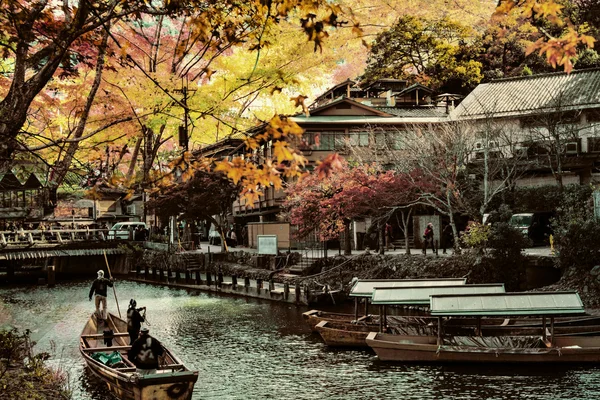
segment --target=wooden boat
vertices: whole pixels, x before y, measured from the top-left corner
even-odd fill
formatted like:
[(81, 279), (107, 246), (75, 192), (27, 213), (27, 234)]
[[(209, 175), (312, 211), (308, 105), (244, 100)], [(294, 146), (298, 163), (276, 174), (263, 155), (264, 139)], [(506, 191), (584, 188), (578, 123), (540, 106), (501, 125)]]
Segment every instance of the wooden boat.
[[(317, 310), (316, 309), (305, 312), (302, 314), (305, 321), (310, 328), (312, 332), (317, 332), (316, 325), (323, 321), (336, 322), (344, 322), (350, 324), (351, 322), (356, 320), (354, 314), (341, 313), (337, 313)], [(358, 320), (362, 322), (378, 323), (378, 316), (367, 315), (359, 318)]]
[[(378, 324), (356, 324), (341, 322), (325, 321), (321, 321), (315, 328), (322, 338), (326, 345), (333, 347), (342, 347), (363, 348), (368, 347), (366, 339), (370, 332), (378, 328)], [(420, 323), (416, 324), (404, 324), (393, 326), (387, 326), (386, 332), (392, 332), (397, 335), (402, 335), (425, 336), (432, 335), (431, 329), (426, 325)], [(436, 338), (435, 334), (431, 337)]]
[[(355, 314), (336, 313), (317, 310), (311, 310), (302, 314), (307, 324), (313, 332), (317, 332), (316, 325), (323, 321), (340, 322), (345, 322), (350, 323), (354, 321), (369, 323), (378, 323), (378, 316), (370, 315), (368, 311), (369, 300), (375, 287), (409, 287), (432, 286), (444, 286), (466, 284), (466, 278), (445, 278), (441, 279), (388, 279), (356, 280), (353, 285), (348, 296), (355, 298)], [(358, 315), (358, 303), (360, 299), (364, 300), (365, 309), (362, 317)]]
[[(538, 292), (534, 293), (515, 293), (476, 295), (449, 295), (431, 296), (431, 314), (438, 317), (438, 336), (411, 336), (372, 332), (366, 338), (367, 343), (382, 361), (423, 362), (518, 363), (591, 363), (600, 362), (600, 336), (556, 335), (553, 318), (560, 316), (586, 313), (576, 292), (559, 292), (551, 293)], [(530, 336), (525, 335), (484, 337), (479, 330), (478, 335), (468, 336), (447, 335), (443, 330), (443, 318), (462, 315), (482, 317), (487, 316), (542, 316), (544, 320), (542, 335)], [(550, 318), (550, 333), (546, 330), (545, 318)]]
[(555, 337), (553, 343), (538, 336), (500, 337), (472, 337), (456, 336), (440, 345), (435, 336), (405, 336), (371, 332), (366, 339), (367, 344), (374, 350), (380, 360), (385, 361), (408, 362), (479, 363), (595, 363), (600, 362), (600, 337), (596, 336), (588, 337), (571, 336)]
[[(384, 317), (379, 320), (379, 315), (353, 320), (351, 315), (326, 313), (313, 310), (305, 313), (305, 318), (313, 318), (313, 331), (318, 332), (328, 346), (357, 347), (366, 347), (366, 339), (369, 332), (376, 331), (407, 335), (437, 335), (437, 317), (424, 315), (412, 316), (387, 316), (387, 306), (408, 306), (417, 305), (429, 308), (430, 297), (435, 294), (470, 294), (505, 293), (503, 284), (466, 285), (464, 284), (443, 286), (439, 285), (423, 286), (422, 280), (420, 285), (412, 287), (377, 287), (372, 289), (371, 304), (380, 306), (380, 313)], [(524, 316), (517, 318), (487, 318), (483, 319), (461, 316), (461, 317), (444, 320), (444, 329), (447, 334), (458, 336), (468, 336), (480, 333), (484, 336), (543, 335), (543, 319)], [(571, 316), (560, 319), (556, 318), (555, 323), (555, 335), (593, 335), (600, 331), (600, 318), (591, 316)]]
[[(186, 400), (191, 399), (194, 385), (198, 378), (198, 372), (189, 370), (182, 363), (170, 350), (163, 346), (164, 354), (161, 358), (161, 365), (155, 374), (145, 375), (138, 374), (134, 365), (127, 357), (127, 352), (130, 348), (126, 322), (114, 315), (109, 314), (107, 322), (99, 321), (93, 314), (86, 324), (80, 337), (80, 351), (87, 365), (93, 373), (107, 384), (111, 392), (115, 394), (119, 399), (130, 400), (164, 400), (169, 399)], [(121, 366), (110, 367), (93, 358), (92, 355), (101, 352), (106, 354), (117, 352), (121, 355), (122, 361)], [(104, 330), (113, 330), (113, 345), (107, 347), (104, 343)]]

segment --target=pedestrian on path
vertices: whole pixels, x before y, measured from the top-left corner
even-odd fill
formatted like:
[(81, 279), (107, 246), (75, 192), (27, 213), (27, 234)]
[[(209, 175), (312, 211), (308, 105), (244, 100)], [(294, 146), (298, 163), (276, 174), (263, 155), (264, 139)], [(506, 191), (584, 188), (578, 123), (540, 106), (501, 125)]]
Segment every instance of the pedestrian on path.
[(429, 222), (424, 232), (423, 237), (423, 246), (422, 253), (426, 255), (426, 250), (428, 246), (431, 246), (432, 252), (435, 253), (434, 239), (434, 235), (433, 224)]

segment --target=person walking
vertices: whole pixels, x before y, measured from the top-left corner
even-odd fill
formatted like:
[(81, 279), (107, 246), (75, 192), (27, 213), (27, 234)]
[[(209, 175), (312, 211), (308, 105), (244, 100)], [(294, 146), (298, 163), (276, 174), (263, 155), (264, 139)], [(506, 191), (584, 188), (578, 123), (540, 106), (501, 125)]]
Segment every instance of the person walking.
[[(91, 301), (95, 292), (95, 304), (96, 310), (95, 312), (98, 319), (105, 320), (107, 319), (107, 287), (113, 287), (113, 280), (104, 278), (104, 271), (100, 270), (97, 273), (97, 278), (93, 282), (89, 294), (89, 300)], [(100, 305), (102, 305), (102, 310), (100, 310)]]
[(392, 245), (393, 236), (392, 233), (392, 226), (388, 221), (385, 226), (385, 236), (386, 250), (389, 250)]
[(154, 374), (159, 366), (159, 357), (164, 354), (164, 349), (159, 341), (151, 336), (150, 336), (148, 327), (142, 327), (139, 336), (135, 341), (128, 352), (128, 358), (136, 367), (136, 372), (143, 375)]
[(435, 253), (434, 239), (434, 235), (433, 224), (429, 222), (424, 232), (423, 237), (423, 246), (422, 253), (426, 255), (426, 250), (428, 246), (431, 246), (432, 252)]
[[(145, 322), (145, 316), (146, 307), (136, 308), (137, 302), (131, 298), (127, 312), (127, 327), (130, 338), (130, 345), (133, 344), (138, 337), (142, 323)], [(139, 312), (143, 310), (145, 314), (143, 315)]]

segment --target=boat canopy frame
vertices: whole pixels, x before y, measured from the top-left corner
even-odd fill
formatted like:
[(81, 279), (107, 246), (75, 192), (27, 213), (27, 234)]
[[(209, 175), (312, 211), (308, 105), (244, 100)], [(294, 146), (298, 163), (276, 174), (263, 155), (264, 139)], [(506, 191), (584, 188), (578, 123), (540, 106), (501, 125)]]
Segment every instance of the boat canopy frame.
[(378, 287), (374, 289), (370, 304), (377, 305), (415, 305), (430, 306), (432, 295), (455, 295), (476, 294), (499, 293), (505, 293), (505, 287), (503, 283), (496, 283), (492, 284), (482, 284), (464, 285), (442, 286), (405, 287)]

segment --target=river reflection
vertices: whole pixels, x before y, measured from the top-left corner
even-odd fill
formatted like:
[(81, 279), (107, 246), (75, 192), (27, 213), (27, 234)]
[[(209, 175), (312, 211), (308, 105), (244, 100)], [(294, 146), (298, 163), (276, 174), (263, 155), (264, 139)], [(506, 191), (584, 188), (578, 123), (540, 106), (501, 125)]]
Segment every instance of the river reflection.
[[(135, 298), (139, 306), (147, 306), (151, 332), (175, 352), (189, 368), (198, 370), (200, 374), (193, 399), (382, 399), (386, 398), (423, 399), (590, 399), (600, 397), (600, 369), (592, 368), (489, 366), (465, 366), (408, 365), (381, 363), (371, 351), (346, 351), (326, 348), (319, 337), (305, 327), (301, 314), (305, 309), (277, 303), (199, 293), (129, 282), (116, 282), (121, 307), (126, 307), (130, 298)], [(31, 329), (38, 351), (55, 351), (51, 363), (68, 371), (75, 399), (112, 400), (105, 386), (87, 371), (77, 348), (79, 335), (94, 306), (88, 299), (89, 281), (62, 284), (53, 289), (41, 287), (0, 287), (0, 324)], [(109, 296), (109, 307), (115, 311), (114, 299)]]

